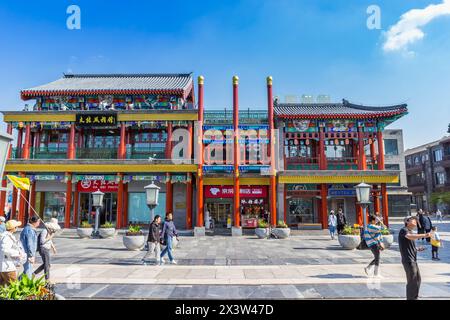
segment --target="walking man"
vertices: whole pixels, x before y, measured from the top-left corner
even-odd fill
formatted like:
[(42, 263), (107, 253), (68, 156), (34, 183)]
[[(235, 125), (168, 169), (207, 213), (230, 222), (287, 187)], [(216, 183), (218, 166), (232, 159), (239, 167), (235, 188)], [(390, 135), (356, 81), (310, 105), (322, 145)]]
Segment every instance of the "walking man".
[(380, 259), (381, 251), (384, 250), (384, 245), (382, 242), (382, 238), (381, 231), (382, 227), (379, 225), (378, 220), (376, 216), (371, 215), (369, 219), (369, 223), (367, 227), (364, 231), (364, 239), (367, 245), (370, 249), (374, 257), (374, 258), (367, 267), (364, 268), (365, 273), (369, 276), (372, 272), (372, 268), (374, 268), (373, 275), (377, 277), (381, 277), (379, 263), (380, 265)]
[(328, 220), (328, 223), (330, 235), (332, 240), (336, 239), (335, 238), (336, 233), (337, 219), (335, 214), (333, 210), (331, 210), (330, 213)]
[(439, 222), (443, 222), (442, 217), (442, 213), (439, 208), (438, 208), (436, 212), (436, 220)]
[(172, 219), (172, 213), (168, 213), (163, 228), (161, 236), (166, 246), (160, 255), (161, 260), (160, 263), (163, 263), (163, 258), (167, 252), (171, 265), (172, 264), (177, 264), (172, 255), (173, 243), (173, 238), (176, 237), (177, 242), (178, 240), (178, 234), (176, 228)]
[[(422, 220), (421, 222), (423, 230), (424, 228), (424, 233), (430, 233), (433, 226), (430, 216), (430, 214), (429, 212), (425, 212), (422, 216)], [(430, 238), (427, 238), (426, 240), (429, 245), (430, 242)]]
[(421, 277), (417, 262), (417, 251), (423, 251), (424, 247), (416, 248), (415, 241), (422, 238), (429, 238), (431, 234), (413, 234), (413, 230), (417, 227), (417, 221), (415, 217), (409, 216), (405, 219), (405, 226), (400, 231), (398, 237), (399, 248), (403, 267), (405, 271), (407, 279), (406, 292), (406, 296), (407, 300), (417, 300), (419, 296), (419, 292), (421, 283)]
[(346, 218), (342, 210), (343, 209), (339, 209), (338, 211), (337, 218), (337, 228), (338, 234), (341, 234), (344, 228), (347, 223)]
[(142, 259), (144, 264), (146, 264), (146, 261), (149, 256), (153, 253), (155, 253), (155, 260), (156, 265), (160, 265), (160, 256), (161, 252), (160, 241), (161, 241), (160, 232), (161, 217), (160, 215), (156, 215), (149, 228), (149, 233), (147, 242), (148, 244), (148, 250), (144, 257)]
[(37, 249), (37, 234), (36, 229), (40, 223), (40, 219), (36, 216), (32, 216), (29, 220), (27, 225), (25, 226), (20, 235), (20, 240), (27, 256), (27, 259), (23, 266), (23, 274), (27, 275), (30, 280), (33, 274), (33, 265), (35, 262), (35, 257)]

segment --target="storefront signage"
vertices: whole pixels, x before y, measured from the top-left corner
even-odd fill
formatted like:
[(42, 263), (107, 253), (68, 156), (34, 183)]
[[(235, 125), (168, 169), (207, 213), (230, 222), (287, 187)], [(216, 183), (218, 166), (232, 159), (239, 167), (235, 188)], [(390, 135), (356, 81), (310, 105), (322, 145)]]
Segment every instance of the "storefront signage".
[(80, 114), (76, 114), (76, 122), (75, 122), (77, 126), (91, 127), (92, 126), (113, 126), (117, 125), (117, 114), (115, 113), (100, 113), (90, 114), (82, 113)]
[(118, 183), (114, 182), (115, 181), (97, 180), (82, 180), (84, 181), (79, 181), (77, 184), (77, 188), (78, 192), (82, 192), (89, 193), (94, 192), (98, 190), (105, 193), (116, 192), (118, 192)]
[(336, 197), (337, 196), (352, 197), (356, 196), (356, 191), (351, 189), (329, 189), (328, 192), (328, 196), (332, 196)]
[[(234, 195), (234, 191), (233, 186), (205, 186), (205, 198), (232, 198)], [(268, 192), (267, 191), (267, 187), (263, 186), (256, 186), (252, 187), (240, 187), (240, 196), (244, 198), (263, 198), (267, 197)]]
[(211, 166), (203, 166), (203, 171), (206, 172), (217, 172), (217, 171), (221, 172), (225, 171), (232, 172), (233, 170), (233, 166), (214, 165), (213, 165), (209, 165)]
[(59, 181), (64, 179), (64, 176), (56, 175), (33, 175), (35, 176), (31, 176), (31, 180), (42, 181)]

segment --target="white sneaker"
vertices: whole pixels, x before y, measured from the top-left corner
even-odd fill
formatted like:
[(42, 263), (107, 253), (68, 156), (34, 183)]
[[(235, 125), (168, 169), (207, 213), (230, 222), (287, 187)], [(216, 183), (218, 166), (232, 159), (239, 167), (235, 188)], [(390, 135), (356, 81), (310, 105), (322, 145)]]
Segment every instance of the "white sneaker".
[(178, 263), (174, 260), (173, 260), (169, 263), (174, 264), (176, 265)]
[(372, 266), (368, 266), (364, 268), (364, 270), (367, 276), (371, 276), (372, 274), (371, 275), (372, 271)]

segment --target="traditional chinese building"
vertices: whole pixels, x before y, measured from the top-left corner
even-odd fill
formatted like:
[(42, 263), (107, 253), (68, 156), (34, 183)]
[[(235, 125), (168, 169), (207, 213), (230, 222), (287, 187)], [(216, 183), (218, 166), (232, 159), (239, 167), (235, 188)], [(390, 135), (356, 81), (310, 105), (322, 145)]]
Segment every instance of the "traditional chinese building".
[[(13, 215), (22, 220), (31, 212), (22, 197), (26, 197), (44, 219), (54, 216), (66, 227), (76, 227), (83, 221), (92, 221), (92, 203), (90, 193), (99, 189), (106, 193), (100, 222), (110, 221), (120, 228), (134, 223), (147, 224), (150, 218), (145, 199), (144, 186), (154, 181), (161, 187), (160, 204), (156, 210), (161, 216), (173, 211), (177, 227), (188, 229), (204, 227), (205, 213), (214, 219), (216, 228), (232, 228), (234, 234), (240, 234), (242, 227), (255, 228), (258, 219), (267, 219), (273, 226), (281, 219), (292, 227), (305, 228), (326, 228), (328, 210), (342, 208), (350, 222), (362, 222), (362, 211), (355, 198), (354, 186), (362, 181), (371, 184), (373, 197), (372, 211), (380, 211), (388, 221), (386, 184), (398, 182), (399, 170), (386, 170), (382, 142), (384, 127), (407, 113), (406, 105), (375, 107), (356, 105), (349, 102), (313, 104), (282, 104), (273, 98), (271, 76), (267, 80), (267, 108), (260, 110), (243, 109), (239, 104), (239, 79), (234, 76), (232, 84), (233, 106), (230, 110), (204, 110), (204, 78), (198, 78), (198, 103), (194, 98), (194, 86), (191, 74), (148, 74), (144, 75), (66, 75), (55, 82), (21, 91), (22, 99), (34, 101), (25, 111), (3, 111), (8, 132), (17, 134), (16, 145), (10, 150), (5, 172), (31, 178), (32, 184), (31, 192), (21, 195), (13, 192), (12, 201)], [(0, 194), (1, 209), (6, 198), (4, 192)]]

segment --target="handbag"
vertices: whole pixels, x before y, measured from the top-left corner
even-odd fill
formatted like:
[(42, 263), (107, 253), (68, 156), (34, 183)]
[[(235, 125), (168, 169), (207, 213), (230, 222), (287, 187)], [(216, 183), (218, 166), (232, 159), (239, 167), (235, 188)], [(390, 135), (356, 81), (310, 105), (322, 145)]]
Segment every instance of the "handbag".
[(441, 242), (439, 240), (431, 239), (431, 245), (435, 247), (439, 247), (441, 246)]

